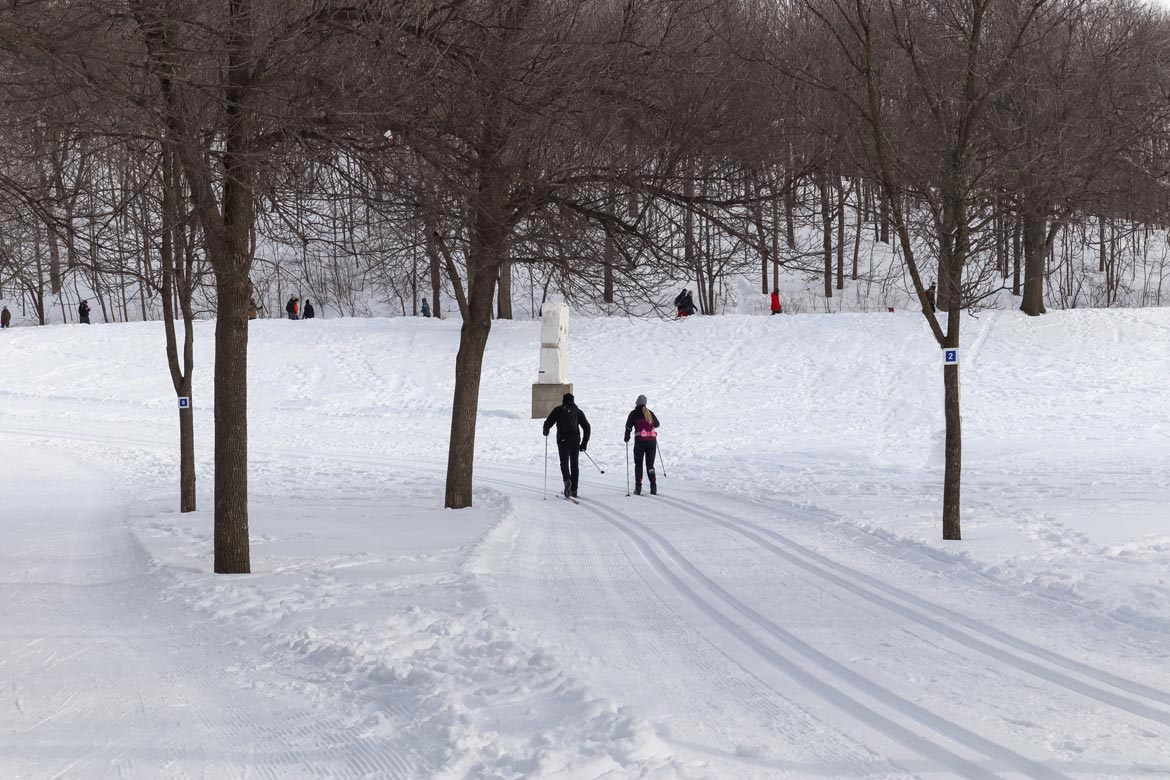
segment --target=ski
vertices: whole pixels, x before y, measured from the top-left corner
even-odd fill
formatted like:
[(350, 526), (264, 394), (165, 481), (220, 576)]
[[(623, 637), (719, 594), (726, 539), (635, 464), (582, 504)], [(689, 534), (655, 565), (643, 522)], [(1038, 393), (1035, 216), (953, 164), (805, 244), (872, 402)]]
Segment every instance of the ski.
[(576, 504), (580, 504), (579, 498), (570, 496), (565, 496), (561, 493), (561, 497), (566, 500), (572, 502)]

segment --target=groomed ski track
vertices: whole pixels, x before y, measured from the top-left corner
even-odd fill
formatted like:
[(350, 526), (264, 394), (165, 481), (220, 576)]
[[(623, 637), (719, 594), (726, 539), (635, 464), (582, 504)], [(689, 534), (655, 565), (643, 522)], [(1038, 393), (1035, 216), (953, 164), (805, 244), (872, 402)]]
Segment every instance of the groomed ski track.
[[(969, 618), (816, 553), (769, 528), (709, 507), (698, 498), (673, 499), (662, 486), (653, 500), (670, 510), (647, 522), (646, 503), (619, 498), (589, 499), (580, 506), (586, 517), (558, 518), (549, 531), (537, 527), (539, 520), (514, 529), (496, 555), (514, 560), (508, 576), (500, 575), (502, 590), (520, 594), (525, 610), (534, 594), (549, 593), (557, 606), (598, 601), (591, 593), (603, 593), (601, 612), (621, 613), (634, 597), (605, 586), (616, 566), (602, 550), (614, 543), (613, 534), (624, 551), (620, 566), (636, 573), (643, 586), (660, 597), (655, 604), (641, 600), (642, 614), (627, 614), (626, 620), (660, 627), (672, 624), (664, 612), (686, 624), (685, 631), (695, 634), (687, 645), (696, 656), (712, 650), (756, 678), (755, 696), (791, 705), (794, 685), (811, 696), (813, 713), (826, 706), (845, 736), (865, 744), (869, 734), (900, 746), (912, 756), (886, 767), (858, 764), (840, 770), (843, 776), (952, 776), (981, 780), (1018, 777), (1057, 780), (1080, 777), (1128, 776), (1124, 767), (1084, 769), (1049, 760), (1015, 736), (988, 737), (970, 720), (919, 704), (919, 693), (902, 694), (875, 682), (811, 643), (803, 640), (753, 606), (669, 539), (687, 522), (703, 527), (704, 535), (718, 527), (748, 541), (777, 561), (776, 582), (788, 581), (795, 570), (815, 577), (812, 589), (845, 593), (871, 604), (874, 622), (898, 621), (929, 637), (926, 641), (950, 640), (963, 648), (952, 660), (957, 665), (976, 664), (989, 679), (1011, 677), (1014, 669), (1022, 687), (1041, 685), (1059, 695), (1076, 695), (1098, 703), (1097, 717), (1136, 716), (1158, 727), (1170, 726), (1170, 693), (1066, 657)], [(514, 495), (540, 493), (524, 483), (520, 472), (489, 468), (487, 473), (512, 472), (515, 478), (487, 476), (485, 480)], [(630, 652), (656, 653), (655, 647), (627, 643), (619, 658), (597, 658), (604, 665), (630, 662)], [(781, 675), (779, 683), (764, 683), (747, 657), (753, 656)], [(701, 683), (714, 666), (695, 661), (694, 675), (680, 678)], [(541, 625), (530, 626), (547, 638), (550, 612), (540, 611)], [(508, 570), (504, 560), (482, 564), (483, 573)], [(562, 628), (571, 634), (584, 619), (569, 616)], [(822, 756), (808, 766), (837, 764), (840, 756)], [(871, 746), (876, 755), (896, 752), (880, 742)], [(1152, 652), (1166, 652), (1166, 642), (1155, 640)], [(792, 593), (782, 586), (773, 596), (788, 599)], [(666, 677), (652, 684), (668, 685)], [(775, 709), (764, 717), (777, 718)]]

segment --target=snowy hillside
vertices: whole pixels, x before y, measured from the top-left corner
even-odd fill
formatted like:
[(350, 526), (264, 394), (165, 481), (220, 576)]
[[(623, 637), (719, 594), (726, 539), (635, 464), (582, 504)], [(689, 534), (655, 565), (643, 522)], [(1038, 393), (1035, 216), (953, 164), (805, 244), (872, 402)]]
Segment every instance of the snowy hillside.
[[(582, 505), (543, 498), (544, 438), (528, 413), (538, 345), (536, 322), (496, 322), (488, 348), (480, 406), (475, 510), (441, 510), (458, 322), (413, 319), (256, 321), (250, 342), (253, 576), (211, 576), (211, 323), (197, 324), (195, 396), (200, 513), (177, 515), (177, 423), (159, 323), (21, 328), (0, 333), (0, 534), (0, 683), (0, 777), (151, 778), (1126, 778), (1170, 776), (1170, 397), (1170, 310), (1059, 311), (1038, 319), (991, 311), (963, 324), (964, 542), (941, 543), (942, 387), (938, 349), (918, 313), (712, 317), (681, 322), (575, 318), (570, 326), (570, 377), (594, 430), (589, 452), (607, 474), (583, 462)], [(661, 497), (627, 498), (622, 423), (640, 392), (662, 420)]]

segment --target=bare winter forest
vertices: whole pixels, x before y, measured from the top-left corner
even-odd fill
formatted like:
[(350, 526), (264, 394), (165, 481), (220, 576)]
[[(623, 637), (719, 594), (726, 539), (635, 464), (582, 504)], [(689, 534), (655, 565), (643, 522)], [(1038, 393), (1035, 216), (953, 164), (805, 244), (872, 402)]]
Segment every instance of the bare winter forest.
[[(462, 317), (446, 505), (469, 506), (480, 369), (492, 319), (531, 316), (550, 293), (597, 312), (669, 312), (675, 286), (691, 286), (701, 313), (724, 312), (758, 294), (784, 288), (789, 310), (920, 307), (941, 347), (958, 347), (962, 310), (1010, 304), (1036, 316), (1050, 307), (1165, 305), (1170, 215), (1170, 18), (1161, 10), (1128, 0), (655, 0), (10, 0), (0, 11), (0, 295), (19, 325), (76, 320), (79, 300), (91, 300), (94, 321), (165, 320), (176, 394), (190, 395), (192, 319), (216, 318), (216, 568), (247, 570), (246, 392), (247, 326), (251, 302), (275, 318), (291, 294), (311, 299), (324, 315), (415, 314), (424, 298), (434, 315)], [(958, 539), (958, 372), (947, 369), (947, 492), (943, 534)]]

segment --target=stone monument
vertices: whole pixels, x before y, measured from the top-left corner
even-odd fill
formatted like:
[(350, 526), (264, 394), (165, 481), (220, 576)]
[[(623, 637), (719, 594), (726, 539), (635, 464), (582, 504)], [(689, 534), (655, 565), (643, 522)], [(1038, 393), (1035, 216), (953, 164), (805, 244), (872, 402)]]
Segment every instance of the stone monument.
[(541, 341), (538, 382), (532, 386), (532, 419), (545, 418), (553, 409), (561, 404), (563, 395), (572, 392), (572, 384), (568, 382), (567, 346), (569, 311), (567, 304), (561, 301), (546, 301), (542, 307), (541, 330)]

